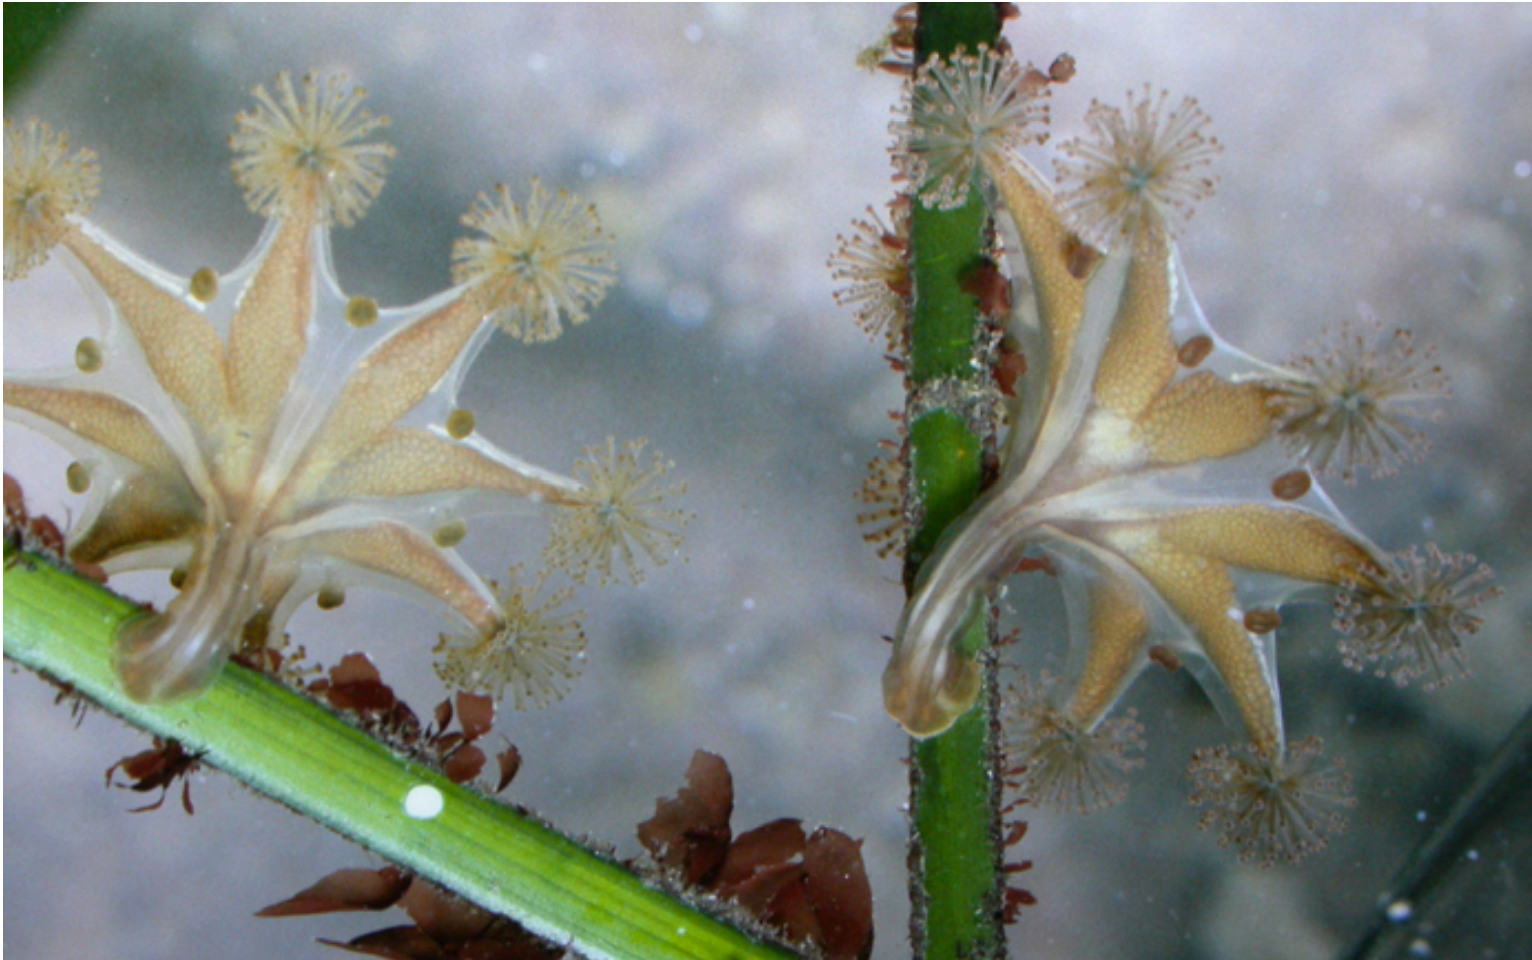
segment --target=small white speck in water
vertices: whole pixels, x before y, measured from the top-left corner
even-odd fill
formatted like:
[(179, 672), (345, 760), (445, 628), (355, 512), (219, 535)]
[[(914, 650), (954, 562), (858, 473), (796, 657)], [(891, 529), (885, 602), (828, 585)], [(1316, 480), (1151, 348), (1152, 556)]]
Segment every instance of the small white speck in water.
[(444, 808), (445, 800), (443, 794), (435, 787), (428, 785), (417, 785), (409, 790), (404, 801), (404, 810), (409, 817), (419, 820), (431, 820), (440, 815)]
[(1407, 921), (1413, 916), (1413, 909), (1410, 901), (1401, 899), (1390, 903), (1386, 909), (1386, 915), (1389, 920), (1396, 923), (1402, 923)]

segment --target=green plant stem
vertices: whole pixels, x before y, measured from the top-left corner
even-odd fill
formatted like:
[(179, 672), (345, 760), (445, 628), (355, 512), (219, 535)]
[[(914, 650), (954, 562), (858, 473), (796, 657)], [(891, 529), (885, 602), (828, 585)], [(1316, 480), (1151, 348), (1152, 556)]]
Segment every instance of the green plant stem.
[(59, 41), (87, 5), (76, 3), (31, 3), (5, 4), (3, 10), (3, 76), (4, 90), (7, 95), (15, 95)]
[(1525, 865), (1532, 820), (1532, 711), (1528, 711), (1484, 764), (1432, 833), (1416, 848), (1377, 903), (1370, 928), (1346, 955), (1346, 960), (1368, 960), (1413, 955), (1412, 941), (1427, 942), (1432, 933), (1450, 940), (1456, 927), (1518, 924), (1523, 933), (1527, 928), (1524, 887), (1507, 878), (1514, 865)]
[[(493, 912), (508, 915), (536, 934), (585, 956), (634, 960), (782, 960), (792, 955), (761, 943), (650, 888), (619, 865), (599, 857), (560, 834), (397, 754), (313, 701), (259, 673), (230, 664), (205, 695), (170, 705), (145, 705), (125, 697), (112, 670), (112, 642), (120, 627), (143, 611), (109, 591), (7, 546), (4, 580), (4, 655), (70, 688), (132, 724), (161, 737), (178, 739), (187, 750), (269, 797)], [(405, 796), (418, 787), (434, 787), (445, 801), (439, 816), (417, 820), (404, 812)]]
[[(963, 647), (984, 664), (984, 690), (976, 706), (943, 735), (915, 743), (912, 749), (912, 934), (916, 955), (930, 960), (974, 960), (1005, 955), (1001, 907), (1004, 887), (1000, 833), (1000, 782), (996, 773), (995, 680), (986, 651), (991, 643), (989, 617), (976, 618)], [(912, 207), (910, 252), (914, 291), (911, 336), (910, 376), (912, 391), (946, 380), (975, 378), (973, 361), (980, 320), (976, 299), (963, 291), (963, 281), (984, 262), (988, 213), (977, 189), (963, 206), (947, 211), (926, 208), (917, 199)], [(970, 507), (982, 488), (985, 446), (994, 439), (977, 435), (959, 410), (925, 409), (910, 424), (910, 470), (923, 521), (912, 537), (906, 564), (906, 582), (911, 582), (949, 524)], [(919, 4), (916, 62), (951, 54), (959, 47), (996, 46), (1000, 25), (996, 5), (988, 3)]]

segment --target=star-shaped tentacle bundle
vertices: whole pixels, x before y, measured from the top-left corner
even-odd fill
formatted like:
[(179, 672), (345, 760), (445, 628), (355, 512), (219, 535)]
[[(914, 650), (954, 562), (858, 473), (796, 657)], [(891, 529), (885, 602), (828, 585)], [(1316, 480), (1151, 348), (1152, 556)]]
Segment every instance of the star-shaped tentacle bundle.
[[(453, 551), (469, 516), (545, 505), (585, 515), (598, 513), (583, 482), (525, 463), (477, 434), (473, 413), (456, 405), (459, 383), (498, 320), (521, 340), (548, 340), (561, 330), (559, 315), (581, 322), (613, 279), (612, 262), (592, 209), (561, 193), (555, 202), (537, 185), (524, 212), (503, 187), (463, 219), (488, 236), (459, 242), (458, 286), (415, 306), (391, 309), (341, 290), (330, 263), (330, 227), (359, 219), (382, 187), (391, 147), (366, 139), (387, 122), (359, 106), (366, 93), (335, 77), (297, 82), (282, 74), (273, 93), (257, 88), (257, 108), (236, 118), (234, 173), (252, 208), (270, 221), (246, 263), (221, 276), (209, 267), (180, 278), (148, 264), (82, 217), (97, 186), (94, 158), (35, 121), (6, 129), (5, 198), (6, 278), (17, 279), (59, 247), (104, 310), (102, 334), (80, 341), (73, 370), (5, 374), (6, 414), (47, 433), (79, 456), (67, 479), (89, 499), (68, 543), (70, 557), (115, 571), (169, 566), (180, 592), (163, 611), (135, 620), (119, 639), (116, 665), (127, 692), (145, 700), (168, 700), (202, 690), (235, 649), (262, 649), (302, 600), (319, 592), (323, 606), (336, 606), (347, 583), (371, 583), (437, 599), (470, 628), (476, 643), (503, 640), (501, 676), (476, 676), (485, 689), (512, 685), (519, 701), (542, 702), (568, 685), (571, 631), (562, 631), (558, 660), (514, 645), (548, 633), (529, 628), (524, 608), (508, 621), (501, 597)], [(632, 561), (633, 524), (614, 533), (596, 518), (608, 552), (583, 553), (606, 576), (613, 548)], [(648, 559), (662, 564), (679, 535), (639, 529)], [(648, 520), (679, 525), (683, 514), (650, 512)]]
[[(888, 711), (916, 737), (939, 735), (972, 705), (979, 689), (977, 661), (956, 646), (971, 619), (986, 610), (1003, 580), (1044, 558), (1064, 589), (1073, 654), (1072, 690), (1062, 704), (1051, 699), (1052, 682), (1020, 685), (1013, 767), (1027, 795), (1089, 808), (1114, 800), (1137, 735), (1107, 715), (1146, 665), (1189, 663), (1250, 738), (1252, 759), (1199, 756), (1198, 796), (1227, 839), (1254, 857), (1299, 856), (1321, 845), (1345, 776), (1315, 763), (1317, 741), (1290, 755), (1283, 727), (1274, 653), (1279, 604), (1302, 589), (1333, 587), (1354, 624), (1375, 615), (1348, 648), (1348, 662), (1402, 654), (1409, 676), (1457, 659), (1462, 639), (1479, 627), (1471, 610), (1489, 594), (1470, 558), (1428, 564), (1388, 556), (1344, 520), (1314, 478), (1332, 467), (1354, 474), (1342, 457), (1397, 454), (1418, 436), (1395, 419), (1445, 387), (1438, 370), (1399, 350), (1355, 375), (1309, 357), (1284, 368), (1253, 359), (1218, 339), (1195, 303), (1173, 236), (1214, 185), (1205, 170), (1221, 147), (1205, 133), (1207, 119), (1189, 98), (1171, 110), (1146, 88), (1122, 110), (1095, 104), (1086, 118), (1092, 137), (1064, 145), (1059, 174), (1069, 189), (1057, 194), (1016, 151), (1043, 138), (1035, 128), (1047, 115), (1024, 106), (1047, 85), (1008, 56), (982, 51), (924, 67), (914, 81), (898, 150), (916, 201), (949, 207), (975, 188), (986, 191), (1007, 243), (1015, 307), (1007, 331), (1027, 360), (1007, 417), (999, 477), (922, 567), (898, 628), (884, 686)], [(1451, 582), (1413, 583), (1434, 570)]]

